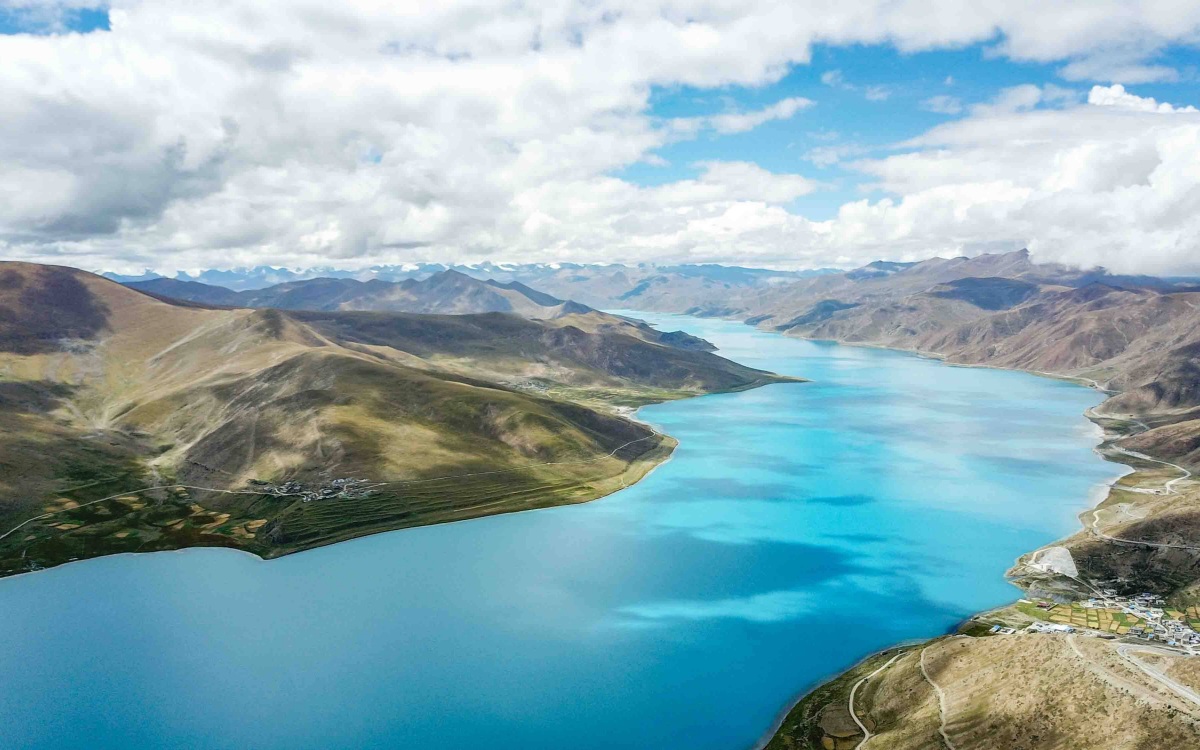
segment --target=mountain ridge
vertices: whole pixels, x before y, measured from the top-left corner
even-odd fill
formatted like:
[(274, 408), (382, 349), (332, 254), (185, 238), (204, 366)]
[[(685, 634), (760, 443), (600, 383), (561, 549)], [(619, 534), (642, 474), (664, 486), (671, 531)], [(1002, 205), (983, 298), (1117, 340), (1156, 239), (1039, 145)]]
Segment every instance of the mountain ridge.
[(0, 575), (99, 554), (203, 545), (232, 546), (268, 557), (384, 530), (594, 499), (637, 479), (669, 454), (674, 441), (619, 413), (622, 407), (786, 380), (732, 363), (704, 350), (658, 342), (650, 326), (612, 316), (574, 313), (546, 322), (500, 313), (453, 315), (234, 308), (170, 302), (72, 268), (2, 262), (0, 269), (0, 488)]
[(131, 288), (162, 296), (209, 304), (236, 307), (275, 308), (289, 310), (365, 310), (443, 314), (458, 314), (492, 312), (509, 312), (531, 318), (550, 318), (591, 311), (586, 306), (556, 298), (515, 281), (503, 283), (492, 280), (479, 280), (453, 269), (447, 269), (424, 278), (395, 281), (324, 277), (286, 282), (262, 288), (238, 292), (221, 286), (166, 278), (125, 282)]

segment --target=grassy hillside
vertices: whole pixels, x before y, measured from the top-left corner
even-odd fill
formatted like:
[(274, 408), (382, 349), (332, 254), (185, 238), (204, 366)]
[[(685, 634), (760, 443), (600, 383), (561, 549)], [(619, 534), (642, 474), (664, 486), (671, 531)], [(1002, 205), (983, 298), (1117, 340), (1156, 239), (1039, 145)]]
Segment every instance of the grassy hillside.
[(99, 554), (201, 545), (234, 546), (268, 557), (377, 531), (594, 499), (636, 480), (671, 451), (672, 440), (600, 406), (637, 403), (761, 385), (777, 379), (706, 353), (658, 343), (632, 323), (586, 331), (565, 320), (545, 324), (508, 315), (428, 316), (382, 313), (289, 313), (273, 310), (217, 309), (171, 304), (74, 269), (9, 263), (0, 266), (0, 535), (0, 573), (8, 574)]
[(883, 666), (876, 676), (859, 684), (854, 703), (855, 715), (873, 732), (869, 746), (897, 750), (924, 750), (949, 747), (941, 732), (960, 750), (1042, 750), (1070, 750), (1099, 747), (1127, 750), (1166, 747), (1192, 747), (1200, 743), (1200, 708), (1147, 675), (1138, 664), (1151, 664), (1182, 684), (1199, 687), (1192, 659), (1137, 648), (1124, 655), (1112, 641), (1062, 634), (1021, 634), (1006, 636), (943, 638), (873, 657), (811, 694), (819, 701), (804, 701), (789, 713), (767, 750), (847, 750), (859, 746), (865, 735), (850, 718), (848, 698), (851, 687)]

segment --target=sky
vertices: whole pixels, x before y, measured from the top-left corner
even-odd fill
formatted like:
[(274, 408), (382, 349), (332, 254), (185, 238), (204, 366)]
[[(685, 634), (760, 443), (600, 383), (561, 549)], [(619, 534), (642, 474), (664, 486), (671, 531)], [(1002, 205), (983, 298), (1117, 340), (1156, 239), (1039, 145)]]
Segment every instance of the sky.
[(356, 267), (403, 262), (709, 262), (781, 268), (854, 267), (876, 259), (909, 260), (1029, 248), (1037, 260), (1165, 275), (1200, 274), (1200, 0), (1008, 0), (590, 0), (586, 2), (495, 0), (257, 0), (253, 3), (206, 0), (0, 0), (0, 257), (127, 272), (267, 265)]

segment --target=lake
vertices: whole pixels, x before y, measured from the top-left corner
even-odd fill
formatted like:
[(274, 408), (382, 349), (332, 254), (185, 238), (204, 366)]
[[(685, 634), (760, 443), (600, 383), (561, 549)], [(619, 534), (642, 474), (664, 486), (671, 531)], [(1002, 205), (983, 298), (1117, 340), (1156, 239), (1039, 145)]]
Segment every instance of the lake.
[(1081, 414), (1102, 396), (1081, 386), (1016, 372), (959, 368), (901, 353), (790, 339), (731, 322), (637, 313), (666, 329), (683, 329), (710, 340), (734, 361), (814, 380), (645, 407), (639, 415), (681, 441), (673, 458), (632, 488), (588, 504), (388, 533), (265, 562), (241, 553), (214, 549), (109, 557), (0, 581), (0, 748), (225, 748), (614, 749), (688, 746), (689, 750), (741, 750), (752, 746), (799, 693), (871, 652), (903, 640), (939, 635), (976, 611), (1016, 599), (1019, 593), (1001, 577), (1017, 556), (1074, 530), (1097, 485), (1121, 472), (1092, 453), (1099, 433)]

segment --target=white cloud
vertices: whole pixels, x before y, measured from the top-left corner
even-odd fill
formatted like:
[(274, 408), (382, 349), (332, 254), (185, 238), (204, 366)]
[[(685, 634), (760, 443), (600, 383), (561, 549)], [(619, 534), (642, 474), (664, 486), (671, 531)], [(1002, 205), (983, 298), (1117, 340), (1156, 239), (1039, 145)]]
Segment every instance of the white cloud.
[[(599, 260), (686, 259), (825, 266), (834, 257), (859, 259), (1030, 242), (1041, 252), (1130, 263), (1153, 254), (1153, 266), (1194, 257), (1195, 115), (1076, 103), (1052, 87), (1023, 88), (860, 168), (895, 196), (885, 201), (850, 203), (830, 222), (812, 222), (784, 207), (820, 186), (799, 174), (776, 174), (739, 162), (706, 163), (697, 178), (645, 189), (612, 176), (672, 140), (704, 132), (733, 133), (794, 116), (812, 103), (793, 97), (755, 111), (729, 111), (679, 126), (652, 118), (647, 107), (654, 87), (760, 86), (777, 80), (794, 64), (808, 64), (812, 45), (891, 44), (906, 52), (986, 42), (1013, 59), (1055, 62), (1097, 77), (1104, 61), (1151, 69), (1160, 49), (1194, 42), (1200, 30), (1200, 6), (1163, 0), (1132, 10), (1120, 0), (990, 4), (951, 0), (851, 0), (835, 4), (757, 0), (607, 0), (603, 2), (474, 0), (423, 2), (268, 0), (251, 4), (198, 0), (113, 0), (110, 33), (0, 36), (0, 248), (4, 255), (98, 267), (359, 264), (427, 259)], [(52, 19), (67, 3), (21, 3)]]
[(862, 156), (868, 150), (857, 144), (834, 144), (836, 145), (820, 146), (811, 149), (803, 155), (804, 159), (819, 167), (828, 167), (839, 163), (847, 159)]
[(748, 111), (730, 111), (715, 115), (686, 118), (677, 118), (670, 121), (669, 126), (673, 132), (684, 135), (689, 135), (708, 129), (720, 134), (729, 134), (745, 132), (771, 121), (791, 119), (797, 112), (815, 105), (812, 100), (802, 97), (789, 97), (758, 110)]
[(897, 197), (873, 202), (861, 201), (843, 206), (835, 219), (813, 226), (825, 243), (860, 258), (874, 254), (915, 257), (932, 253), (955, 254), (1028, 246), (1038, 257), (1090, 267), (1098, 263), (1120, 271), (1162, 273), (1200, 270), (1200, 114), (1194, 108), (1165, 105), (1099, 86), (1091, 94), (1092, 103), (1059, 108), (991, 107), (975, 109), (971, 117), (942, 125), (906, 145), (905, 151), (881, 159), (859, 162), (856, 166), (876, 179), (879, 188)]
[(872, 85), (862, 86), (851, 83), (846, 80), (841, 70), (833, 69), (823, 73), (820, 78), (822, 83), (833, 88), (854, 92), (861, 91), (863, 96), (866, 100), (875, 102), (884, 101), (890, 98), (892, 91), (890, 87), (883, 85)]
[(845, 85), (844, 77), (841, 71), (836, 69), (835, 69), (824, 72), (820, 77), (820, 79), (823, 84), (833, 87), (841, 87)]
[(1078, 101), (1080, 97), (1077, 91), (1052, 84), (1041, 86), (1030, 84), (1025, 84), (1002, 89), (990, 102), (974, 105), (971, 110), (977, 114), (982, 114), (1027, 111), (1043, 105), (1048, 106), (1064, 105)]
[(892, 92), (889, 87), (881, 85), (871, 85), (864, 88), (864, 97), (869, 101), (884, 101), (890, 98)]
[(1168, 66), (1133, 63), (1117, 63), (1105, 57), (1093, 57), (1072, 62), (1059, 70), (1059, 75), (1068, 80), (1077, 81), (1094, 81), (1098, 80), (1119, 81), (1130, 84), (1177, 81), (1180, 77), (1179, 71)]
[(922, 101), (921, 107), (928, 111), (942, 114), (953, 115), (959, 114), (963, 111), (964, 107), (960, 99), (956, 97), (948, 95), (937, 95)]
[(1088, 103), (1094, 105), (1121, 108), (1142, 112), (1172, 113), (1181, 112), (1198, 112), (1197, 108), (1193, 106), (1176, 107), (1167, 103), (1160, 103), (1150, 97), (1141, 97), (1127, 92), (1122, 84), (1117, 84), (1108, 87), (1102, 86), (1094, 86), (1088, 94)]

